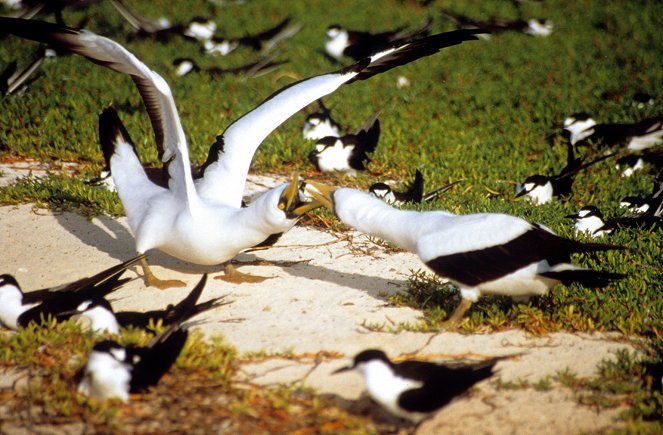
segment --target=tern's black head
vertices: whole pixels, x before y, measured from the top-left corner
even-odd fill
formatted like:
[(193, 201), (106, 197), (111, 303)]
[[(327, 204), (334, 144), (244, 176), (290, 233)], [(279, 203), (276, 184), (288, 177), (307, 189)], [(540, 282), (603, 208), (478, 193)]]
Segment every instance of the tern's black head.
[(372, 184), (369, 188), (369, 192), (373, 194), (375, 196), (380, 198), (383, 197), (393, 190), (387, 185), (388, 184), (381, 182), (380, 182)]
[(603, 219), (602, 212), (596, 207), (592, 205), (588, 205), (583, 207), (575, 214), (564, 216), (568, 218), (581, 219), (592, 217), (597, 217)]
[(15, 278), (12, 275), (8, 274), (2, 274), (4, 275), (0, 275), (0, 287), (2, 287), (6, 285), (12, 285), (20, 289), (20, 287), (18, 283)]
[(115, 356), (117, 354), (112, 351), (119, 351), (124, 350), (124, 347), (112, 340), (104, 340), (97, 343), (93, 346), (93, 351), (109, 353)]
[(385, 362), (390, 363), (389, 359), (383, 351), (378, 349), (369, 349), (361, 352), (355, 356), (353, 363), (353, 368), (360, 364), (376, 360), (384, 361)]
[(568, 118), (577, 121), (585, 121), (591, 118), (591, 115), (585, 112), (578, 112), (573, 114)]

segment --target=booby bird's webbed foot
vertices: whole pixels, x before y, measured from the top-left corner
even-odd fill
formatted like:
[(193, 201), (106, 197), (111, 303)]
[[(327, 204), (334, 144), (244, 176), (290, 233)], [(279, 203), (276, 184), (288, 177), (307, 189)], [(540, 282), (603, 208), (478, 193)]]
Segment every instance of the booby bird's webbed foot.
[(443, 324), (444, 327), (451, 328), (457, 327), (462, 321), (464, 315), (471, 306), (472, 305), (472, 301), (463, 298), (458, 306), (449, 318)]
[(259, 283), (271, 278), (269, 277), (260, 276), (248, 274), (237, 271), (232, 265), (228, 264), (225, 268), (225, 274), (217, 276), (214, 278), (220, 280), (236, 284), (249, 283)]
[(146, 286), (151, 286), (156, 287), (162, 290), (174, 287), (186, 287), (186, 282), (179, 280), (162, 280), (156, 277), (150, 269), (146, 259), (142, 257), (141, 264), (144, 275), (144, 281)]

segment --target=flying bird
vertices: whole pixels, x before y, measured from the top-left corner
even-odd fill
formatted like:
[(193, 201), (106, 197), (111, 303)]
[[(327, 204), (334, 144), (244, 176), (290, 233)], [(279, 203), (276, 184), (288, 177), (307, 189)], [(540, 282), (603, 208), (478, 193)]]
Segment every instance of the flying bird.
[(387, 241), (401, 248), (414, 253), (434, 272), (459, 287), (462, 300), (460, 305), (448, 320), (452, 324), (459, 322), (465, 311), (483, 295), (503, 295), (518, 300), (544, 294), (557, 283), (569, 284), (574, 282), (591, 287), (602, 287), (624, 276), (614, 273), (591, 270), (570, 263), (570, 254), (625, 248), (603, 244), (582, 243), (560, 237), (541, 225), (530, 223), (520, 218), (504, 214), (484, 213), (457, 215), (442, 211), (429, 211), (425, 212), (401, 210), (393, 207), (367, 193), (348, 188), (335, 188), (310, 180), (306, 180), (307, 192), (332, 210), (342, 222), (362, 232)]
[(107, 269), (93, 276), (84, 278), (70, 283), (50, 288), (24, 292), (17, 281), (12, 275), (6, 274), (0, 275), (0, 324), (14, 330), (26, 327), (31, 321), (39, 324), (50, 316), (62, 321), (67, 319), (73, 315), (76, 308), (83, 302), (94, 297), (102, 297), (119, 288), (132, 279), (127, 278), (119, 279), (126, 269), (141, 260), (144, 256), (139, 256)]
[(436, 363), (424, 361), (410, 360), (392, 363), (383, 351), (376, 349), (369, 349), (361, 352), (355, 356), (351, 365), (336, 370), (334, 374), (355, 370), (361, 374), (370, 397), (392, 414), (418, 423), (466, 392), (477, 383), (492, 376), (497, 362), (510, 357), (498, 357), (471, 363)]
[[(241, 207), (243, 189), (251, 161), (256, 150), (267, 135), (300, 109), (346, 84), (365, 79), (420, 58), (434, 54), (443, 48), (477, 39), (472, 31), (463, 30), (433, 35), (393, 47), (340, 70), (306, 79), (286, 86), (231, 124), (210, 148), (208, 157), (201, 169), (202, 176), (194, 182), (190, 166), (187, 143), (171, 91), (165, 80), (117, 42), (88, 31), (72, 29), (43, 22), (0, 17), (0, 27), (18, 36), (47, 43), (81, 55), (112, 70), (130, 75), (141, 94), (152, 124), (161, 161), (167, 164), (170, 186), (166, 189), (153, 184), (146, 177), (128, 133), (113, 110), (107, 108), (100, 117), (100, 139), (109, 149), (111, 171), (136, 241), (136, 250), (139, 254), (155, 248), (183, 260), (203, 265), (216, 265), (230, 260), (241, 251), (259, 244), (273, 235), (289, 230), (303, 214), (320, 205), (314, 201), (304, 202), (299, 197), (298, 178), (269, 190), (245, 208)], [(162, 288), (185, 285), (179, 280), (162, 281), (156, 278), (144, 259), (142, 263), (146, 283)]]

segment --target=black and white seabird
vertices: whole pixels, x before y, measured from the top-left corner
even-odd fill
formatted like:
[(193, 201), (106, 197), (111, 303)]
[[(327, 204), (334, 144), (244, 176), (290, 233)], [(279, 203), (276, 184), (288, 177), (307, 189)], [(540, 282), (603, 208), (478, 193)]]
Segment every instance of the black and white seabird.
[(459, 286), (462, 302), (450, 319), (451, 323), (459, 321), (466, 310), (483, 295), (503, 295), (518, 300), (545, 294), (548, 289), (561, 282), (565, 284), (576, 282), (589, 287), (601, 287), (624, 276), (620, 274), (591, 270), (570, 263), (570, 254), (623, 248), (611, 245), (582, 243), (557, 236), (542, 225), (530, 223), (518, 217), (495, 213), (483, 213), (457, 215), (442, 211), (429, 211), (425, 212), (401, 210), (393, 207), (367, 193), (348, 188), (336, 188), (313, 181), (306, 180), (307, 192), (333, 210), (343, 223), (372, 236), (380, 238), (417, 255), (433, 272)]
[(420, 203), (423, 201), (429, 201), (445, 192), (459, 182), (451, 183), (424, 194), (424, 176), (418, 168), (415, 173), (415, 178), (406, 186), (406, 190), (402, 191), (395, 191), (389, 184), (382, 182), (375, 183), (369, 186), (368, 192), (374, 196), (383, 200), (389, 204), (396, 206), (400, 206), (406, 203)]
[(261, 58), (259, 60), (234, 67), (223, 68), (214, 66), (208, 67), (200, 67), (192, 58), (186, 57), (182, 57), (174, 59), (173, 64), (176, 76), (183, 76), (193, 72), (207, 74), (214, 76), (228, 74), (241, 74), (245, 78), (257, 77), (268, 73), (275, 70), (288, 61), (275, 61), (270, 57)]
[(558, 174), (547, 176), (537, 174), (527, 177), (523, 183), (517, 186), (516, 191), (516, 197), (526, 196), (532, 200), (536, 204), (544, 204), (550, 202), (553, 197), (569, 196), (572, 192), (572, 186), (577, 173), (601, 161), (613, 156), (613, 154), (608, 154), (587, 163), (583, 163), (583, 159), (575, 157), (572, 144), (567, 144), (567, 164)]
[(663, 115), (644, 119), (634, 123), (614, 123), (598, 124), (588, 113), (580, 112), (572, 115), (564, 120), (564, 129), (569, 135), (570, 143), (575, 146), (587, 145), (593, 143), (601, 147), (610, 147), (625, 144), (628, 150), (635, 151), (647, 149), (663, 143)]
[(74, 282), (44, 289), (26, 292), (22, 290), (16, 279), (12, 275), (6, 274), (0, 276), (0, 324), (14, 330), (25, 327), (32, 321), (38, 324), (50, 316), (60, 320), (65, 320), (72, 316), (74, 311), (83, 301), (96, 297), (102, 297), (119, 288), (131, 279), (127, 278), (119, 279), (125, 270), (142, 259), (142, 255), (107, 269), (93, 276), (81, 279)]
[(345, 29), (341, 25), (337, 24), (330, 25), (326, 30), (325, 35), (325, 51), (327, 55), (338, 62), (342, 61), (344, 57), (349, 57), (356, 61), (363, 59), (381, 51), (385, 50), (395, 44), (402, 44), (413, 38), (419, 38), (428, 35), (433, 20), (427, 19), (420, 28), (410, 32), (405, 31), (403, 27), (394, 30), (377, 33), (362, 31)]
[(379, 142), (380, 132), (379, 111), (366, 121), (366, 125), (357, 132), (344, 135), (339, 137), (333, 136), (324, 137), (318, 140), (315, 145), (315, 149), (310, 152), (308, 156), (309, 160), (319, 170), (323, 172), (338, 172), (353, 176), (357, 175), (357, 171), (362, 171), (366, 169), (365, 164), (370, 160), (368, 154), (374, 152)]
[(582, 207), (576, 214), (567, 215), (566, 218), (572, 219), (576, 220), (574, 225), (576, 234), (584, 234), (592, 238), (597, 238), (609, 233), (612, 230), (606, 230), (602, 229), (605, 224), (602, 212), (596, 207), (592, 205)]
[(533, 36), (538, 36), (543, 37), (548, 36), (552, 33), (554, 26), (552, 22), (546, 19), (542, 19), (534, 18), (526, 20), (521, 19), (515, 20), (505, 20), (492, 17), (487, 20), (478, 20), (447, 10), (443, 10), (443, 15), (451, 19), (459, 28), (466, 29), (479, 29), (483, 30), (488, 34), (496, 34), (504, 32), (518, 32)]
[(331, 114), (331, 110), (324, 105), (322, 99), (318, 99), (320, 110), (312, 113), (307, 116), (303, 128), (303, 137), (307, 140), (315, 140), (330, 136), (337, 137), (341, 137), (341, 127), (339, 123), (332, 118)]
[(620, 176), (625, 177), (629, 177), (637, 171), (648, 168), (650, 173), (659, 174), (663, 172), (663, 149), (658, 147), (656, 148), (651, 148), (640, 152), (628, 154), (619, 158), (616, 163), (616, 169), (620, 171)]
[(289, 16), (273, 27), (253, 35), (247, 35), (240, 37), (229, 38), (218, 36), (214, 36), (204, 41), (203, 46), (206, 52), (213, 54), (227, 55), (238, 47), (244, 46), (260, 52), (266, 53), (272, 50), (281, 42), (294, 36), (304, 26), (301, 24), (296, 24), (290, 25), (291, 19)]
[(167, 41), (173, 36), (180, 36), (201, 41), (205, 41), (211, 38), (216, 30), (216, 23), (206, 18), (198, 16), (193, 18), (187, 23), (172, 23), (166, 18), (162, 17), (156, 20), (150, 19), (139, 14), (128, 6), (121, 0), (110, 0), (111, 3), (122, 16), (135, 30), (135, 37), (151, 37), (161, 41)]
[(46, 57), (46, 53), (45, 48), (41, 47), (38, 51), (35, 57), (30, 63), (20, 70), (17, 70), (17, 62), (15, 61), (11, 62), (0, 75), (0, 94), (7, 95), (20, 92), (26, 88), (31, 83), (38, 78), (38, 75), (33, 75), (39, 68)]
[(464, 363), (452, 362), (447, 364), (413, 360), (408, 360), (396, 363), (389, 360), (383, 350), (369, 349), (361, 352), (354, 357), (353, 363), (349, 366), (338, 369), (334, 373), (341, 373), (354, 369), (362, 375), (367, 391), (371, 398), (394, 415), (419, 423), (467, 391), (475, 384), (492, 376), (497, 362), (510, 357), (499, 357), (472, 363)]
[[(300, 199), (297, 179), (267, 191), (245, 208), (241, 207), (244, 186), (253, 155), (263, 139), (282, 123), (305, 106), (347, 84), (368, 78), (396, 67), (436, 53), (446, 47), (477, 39), (472, 31), (463, 30), (433, 35), (393, 47), (340, 70), (306, 79), (284, 87), (230, 125), (210, 148), (208, 157), (201, 170), (202, 176), (193, 182), (186, 139), (171, 91), (165, 80), (117, 42), (88, 31), (61, 27), (49, 23), (0, 17), (0, 26), (10, 33), (29, 39), (45, 42), (86, 57), (94, 62), (131, 76), (140, 91), (154, 130), (160, 159), (166, 164), (170, 178), (168, 189), (157, 186), (147, 179), (128, 134), (114, 111), (108, 109), (100, 116), (100, 128), (108, 138), (106, 142), (112, 144), (111, 168), (114, 180), (136, 242), (136, 250), (139, 254), (155, 248), (183, 260), (203, 265), (216, 265), (230, 260), (241, 251), (259, 244), (274, 234), (285, 232), (293, 226), (303, 214), (320, 205), (316, 201), (304, 202)], [(142, 261), (146, 283), (163, 288), (184, 285), (181, 281), (162, 281), (153, 276), (146, 261)]]
[(199, 282), (185, 298), (175, 305), (170, 304), (164, 309), (141, 312), (133, 311), (115, 311), (109, 301), (104, 297), (93, 297), (83, 302), (77, 307), (73, 316), (84, 325), (88, 326), (90, 330), (97, 332), (107, 331), (114, 334), (120, 333), (118, 329), (132, 327), (146, 329), (152, 324), (156, 324), (160, 322), (164, 327), (179, 322), (184, 322), (201, 313), (230, 303), (232, 302), (223, 302), (224, 297), (217, 297), (201, 303), (197, 303), (207, 281), (206, 273)]
[(96, 343), (89, 354), (87, 363), (79, 374), (78, 391), (86, 396), (100, 401), (114, 399), (118, 399), (125, 403), (129, 401), (131, 393), (140, 393), (157, 384), (174, 363), (180, 354), (188, 338), (188, 328), (193, 324), (189, 323), (177, 323), (170, 326), (157, 336), (145, 347), (129, 345), (123, 346), (112, 340), (106, 340)]

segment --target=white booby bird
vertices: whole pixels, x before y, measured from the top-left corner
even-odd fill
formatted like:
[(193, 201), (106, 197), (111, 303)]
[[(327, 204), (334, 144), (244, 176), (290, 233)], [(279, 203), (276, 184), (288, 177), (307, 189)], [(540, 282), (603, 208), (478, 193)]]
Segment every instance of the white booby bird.
[(572, 186), (577, 173), (601, 161), (614, 156), (614, 154), (608, 154), (587, 163), (583, 163), (583, 158), (576, 158), (574, 154), (573, 145), (569, 143), (567, 146), (567, 165), (557, 174), (547, 176), (536, 174), (527, 177), (524, 182), (516, 187), (516, 197), (526, 196), (532, 200), (535, 204), (544, 204), (550, 202), (553, 197), (569, 196), (572, 192)]
[[(194, 182), (191, 171), (186, 140), (171, 91), (165, 80), (117, 42), (88, 31), (71, 29), (43, 22), (0, 17), (0, 27), (13, 34), (29, 39), (45, 42), (86, 57), (94, 62), (131, 76), (140, 91), (154, 130), (161, 160), (168, 165), (169, 189), (161, 188), (147, 179), (128, 135), (114, 111), (106, 110), (100, 117), (101, 140), (112, 146), (110, 162), (114, 180), (136, 241), (136, 249), (140, 254), (154, 248), (183, 260), (203, 265), (216, 265), (230, 260), (242, 250), (255, 246), (274, 234), (289, 230), (305, 212), (318, 206), (317, 202), (301, 203), (297, 179), (268, 191), (245, 208), (241, 207), (244, 186), (253, 155), (266, 136), (301, 108), (347, 84), (368, 78), (398, 66), (435, 53), (446, 47), (477, 39), (472, 31), (463, 30), (433, 35), (393, 47), (340, 70), (306, 79), (284, 87), (230, 125), (211, 147), (206, 161), (201, 170), (202, 176)], [(146, 283), (163, 288), (176, 285), (183, 286), (181, 281), (160, 281), (151, 273), (146, 261), (142, 261)]]
[(575, 282), (592, 287), (604, 286), (624, 275), (587, 269), (571, 264), (570, 254), (624, 248), (602, 244), (585, 244), (559, 237), (544, 227), (510, 215), (493, 213), (480, 213), (465, 215), (456, 215), (442, 211), (421, 212), (401, 210), (393, 207), (367, 193), (348, 188), (336, 188), (313, 181), (306, 180), (307, 192), (333, 210), (342, 222), (362, 232), (390, 242), (401, 248), (417, 254), (430, 269), (459, 287), (462, 301), (450, 319), (451, 324), (459, 321), (466, 310), (483, 295), (498, 295), (509, 296), (518, 300), (545, 294), (547, 290), (560, 282), (567, 284)]
[(576, 214), (571, 214), (564, 217), (576, 220), (574, 225), (576, 234), (582, 233), (592, 238), (597, 238), (602, 236), (611, 232), (611, 230), (600, 230), (605, 224), (603, 214), (597, 207), (590, 205), (581, 208)]
[(492, 17), (487, 20), (476, 20), (466, 16), (447, 10), (443, 10), (442, 14), (454, 21), (457, 26), (463, 29), (480, 29), (485, 31), (489, 34), (496, 34), (509, 31), (523, 33), (532, 36), (546, 37), (552, 33), (554, 26), (551, 20), (534, 18), (525, 20), (521, 19), (509, 21)]
[(419, 423), (467, 391), (475, 384), (494, 375), (494, 367), (497, 362), (509, 357), (498, 357), (471, 363), (436, 363), (424, 361), (410, 360), (395, 363), (389, 360), (383, 351), (376, 349), (367, 349), (355, 355), (352, 365), (335, 370), (334, 374), (355, 370), (362, 375), (367, 390), (371, 398), (394, 415)]
[(102, 297), (119, 288), (131, 279), (127, 278), (119, 279), (127, 268), (143, 259), (139, 256), (105, 270), (93, 276), (81, 279), (74, 282), (40, 290), (24, 292), (17, 281), (12, 275), (4, 274), (0, 276), (0, 324), (14, 330), (25, 327), (31, 322), (39, 323), (51, 316), (59, 320), (65, 320), (72, 316), (74, 311), (83, 301), (96, 297)]
[(17, 65), (16, 61), (11, 62), (0, 75), (0, 93), (4, 95), (9, 95), (25, 89), (28, 85), (39, 77), (33, 75), (41, 65), (46, 57), (46, 53), (45, 48), (41, 47), (38, 51), (34, 59), (27, 65), (19, 71), (17, 71)]
[(331, 25), (326, 29), (325, 36), (325, 51), (328, 56), (339, 62), (345, 57), (349, 57), (357, 61), (386, 49), (395, 44), (402, 44), (413, 38), (419, 38), (428, 35), (432, 22), (429, 17), (420, 28), (410, 32), (404, 31), (403, 27), (394, 30), (377, 33), (372, 33), (364, 31), (350, 30), (344, 28), (338, 24)]
[(81, 303), (73, 313), (73, 317), (85, 325), (89, 326), (90, 330), (97, 332), (107, 331), (114, 334), (120, 333), (118, 329), (131, 327), (145, 329), (149, 327), (151, 323), (156, 325), (159, 321), (164, 327), (179, 322), (184, 322), (201, 313), (230, 303), (232, 302), (223, 302), (224, 297), (217, 297), (201, 303), (197, 303), (207, 281), (207, 274), (204, 274), (200, 281), (185, 298), (175, 305), (170, 304), (164, 309), (141, 312), (131, 311), (122, 311), (116, 312), (106, 298), (102, 296), (96, 296)]
[(379, 112), (378, 112), (366, 122), (371, 124), (363, 127), (357, 132), (337, 137), (333, 136), (324, 137), (318, 140), (315, 145), (315, 149), (310, 152), (308, 156), (310, 162), (319, 170), (323, 172), (340, 172), (352, 176), (356, 176), (357, 172), (365, 170), (365, 165), (370, 159), (368, 154), (374, 152), (378, 144), (380, 135), (380, 123), (378, 118)]
[(175, 68), (175, 74), (178, 76), (183, 76), (193, 72), (207, 74), (214, 76), (229, 74), (242, 74), (244, 78), (249, 78), (261, 76), (275, 70), (288, 61), (275, 61), (270, 57), (261, 58), (256, 61), (234, 67), (224, 68), (214, 66), (208, 67), (201, 67), (191, 58), (185, 57), (175, 58), (172, 63)]
[(572, 115), (564, 120), (564, 129), (569, 136), (570, 143), (575, 146), (586, 145), (591, 142), (603, 147), (607, 147), (626, 143), (626, 149), (633, 151), (644, 150), (663, 143), (663, 115), (644, 119), (634, 123), (614, 123), (598, 124), (588, 113), (580, 112)]
[(424, 177), (420, 170), (416, 169), (414, 181), (408, 184), (405, 191), (396, 191), (386, 183), (382, 182), (375, 183), (369, 186), (368, 192), (374, 196), (383, 200), (389, 204), (396, 206), (400, 206), (406, 203), (420, 203), (423, 201), (429, 201), (450, 189), (459, 182), (451, 183), (424, 194)]
[(157, 384), (164, 374), (169, 370), (180, 354), (188, 337), (188, 329), (192, 324), (179, 322), (170, 326), (157, 336), (145, 347), (135, 346), (123, 346), (112, 340), (106, 340), (96, 343), (89, 354), (87, 363), (79, 373), (78, 391), (85, 396), (98, 400), (118, 399), (125, 403), (129, 401), (130, 393), (140, 393)]
[(320, 111), (309, 114), (306, 119), (303, 128), (303, 137), (307, 140), (317, 140), (328, 136), (341, 137), (341, 127), (338, 122), (335, 121), (331, 115), (331, 110), (324, 105), (322, 99), (318, 99)]

